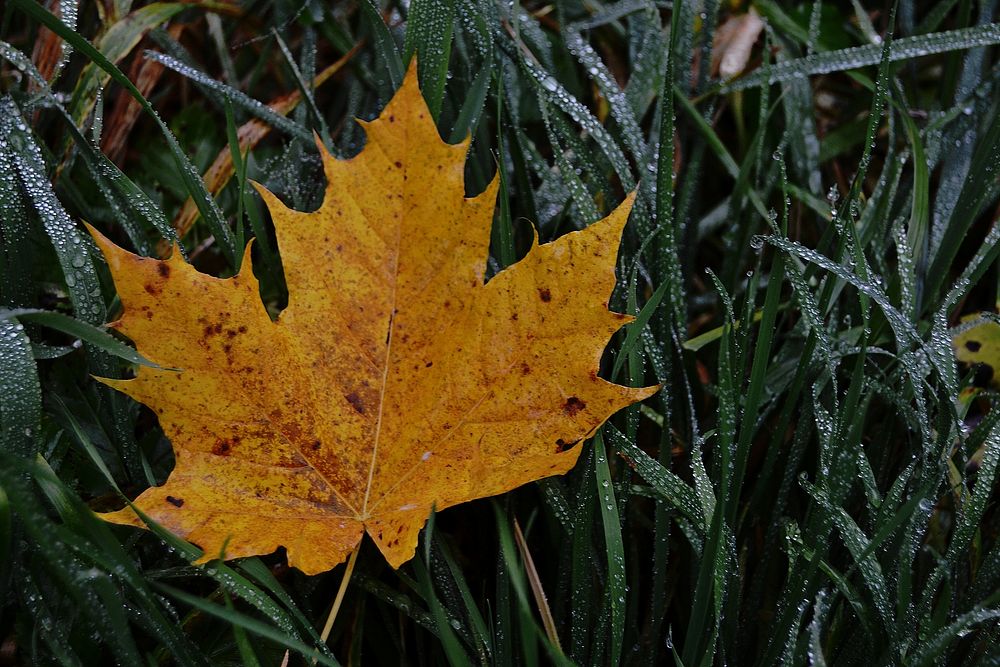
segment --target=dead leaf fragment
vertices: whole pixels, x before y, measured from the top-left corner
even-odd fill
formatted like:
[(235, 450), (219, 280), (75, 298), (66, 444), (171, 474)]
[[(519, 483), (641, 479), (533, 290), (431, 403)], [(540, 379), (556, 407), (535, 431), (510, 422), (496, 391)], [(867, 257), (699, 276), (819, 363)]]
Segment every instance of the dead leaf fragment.
[[(322, 207), (313, 213), (293, 212), (260, 187), (273, 217), (290, 296), (288, 307), (272, 322), (261, 302), (247, 251), (239, 275), (222, 280), (199, 273), (176, 254), (166, 260), (137, 257), (93, 232), (110, 266), (125, 311), (115, 326), (134, 340), (142, 354), (173, 371), (143, 367), (133, 380), (101, 380), (153, 408), (175, 450), (176, 466), (165, 485), (146, 490), (134, 504), (170, 530), (204, 548), (204, 560), (266, 554), (284, 545), (289, 563), (307, 573), (323, 572), (343, 561), (367, 531), (394, 568), (411, 558), (429, 511), (500, 493), (533, 480), (566, 472), (575, 464), (581, 447), (568, 445), (587, 437), (613, 413), (652, 394), (657, 389), (620, 387), (598, 377), (599, 359), (611, 335), (631, 318), (606, 310), (615, 281), (615, 260), (632, 197), (604, 220), (545, 245), (534, 245), (525, 258), (483, 284), (498, 180), (477, 197), (464, 198), (463, 168), (468, 142), (452, 146), (441, 141), (410, 67), (403, 85), (377, 120), (365, 123), (367, 146), (356, 158), (340, 161), (323, 152), (328, 185)], [(112, 522), (141, 526), (143, 522), (128, 508), (102, 516)]]
[(764, 27), (762, 18), (752, 6), (746, 14), (730, 16), (716, 31), (714, 48), (712, 56), (712, 72), (724, 80), (730, 79), (740, 74), (746, 69), (753, 47)]

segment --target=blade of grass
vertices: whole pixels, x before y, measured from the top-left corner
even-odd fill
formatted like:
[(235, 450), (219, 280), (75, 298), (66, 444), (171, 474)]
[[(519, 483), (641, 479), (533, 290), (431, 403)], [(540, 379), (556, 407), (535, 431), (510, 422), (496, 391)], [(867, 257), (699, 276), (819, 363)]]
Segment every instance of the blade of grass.
[(411, 3), (407, 19), (407, 28), (404, 48), (405, 58), (408, 62), (416, 52), (418, 59), (418, 65), (422, 91), (432, 115), (437, 121), (441, 113), (452, 43), (453, 28), (455, 15), (454, 0), (415, 0)]
[(536, 568), (520, 526), (515, 517), (513, 524), (513, 532), (516, 544), (525, 565), (525, 573), (531, 588), (533, 596), (547, 636), (553, 647), (558, 651), (562, 651), (560, 642), (553, 617)]
[(0, 308), (0, 321), (19, 320), (40, 324), (87, 342), (107, 353), (135, 364), (160, 369), (160, 366), (142, 356), (132, 348), (112, 336), (102, 329), (80, 320), (60, 313), (36, 309), (16, 309), (8, 310)]
[(30, 342), (21, 325), (16, 319), (1, 319), (0, 324), (0, 393), (4, 398), (0, 402), (0, 450), (25, 458), (33, 458), (40, 446), (42, 405), (41, 387), (35, 363), (31, 355)]
[(626, 582), (625, 557), (618, 506), (612, 486), (610, 470), (602, 434), (599, 430), (593, 440), (595, 451), (595, 479), (603, 524), (608, 573), (605, 592), (605, 598), (610, 607), (610, 626), (608, 630), (610, 634), (609, 664), (618, 665), (621, 661), (623, 640), (625, 629), (625, 614)]
[[(768, 72), (757, 72), (720, 86), (719, 92), (728, 93), (802, 77), (860, 68), (880, 64), (883, 45), (869, 45), (819, 53), (773, 65)], [(985, 26), (980, 26), (907, 37), (896, 39), (890, 58), (890, 63), (921, 57), (1000, 43), (1000, 27), (996, 23)]]

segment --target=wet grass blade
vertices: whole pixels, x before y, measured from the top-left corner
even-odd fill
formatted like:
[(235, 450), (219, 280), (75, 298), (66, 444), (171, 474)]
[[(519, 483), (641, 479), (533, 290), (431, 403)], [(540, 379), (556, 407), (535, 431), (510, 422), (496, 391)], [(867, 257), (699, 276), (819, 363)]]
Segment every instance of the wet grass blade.
[[(732, 92), (802, 77), (854, 69), (878, 64), (881, 60), (882, 46), (876, 44), (814, 54), (774, 65), (769, 72), (757, 72), (720, 87), (722, 92)], [(914, 58), (1000, 43), (1000, 26), (990, 25), (901, 38), (897, 39), (890, 58), (890, 62), (897, 62)]]
[(453, 30), (455, 15), (455, 0), (445, 0), (438, 2), (427, 0), (414, 0), (409, 9), (405, 44), (404, 50), (407, 61), (417, 53), (421, 87), (432, 115), (436, 120), (440, 116), (444, 94), (452, 45)]
[(610, 636), (608, 660), (609, 664), (616, 665), (620, 663), (625, 629), (625, 616), (626, 584), (625, 557), (618, 506), (612, 486), (610, 468), (602, 434), (598, 432), (593, 439), (595, 454), (595, 480), (604, 530), (605, 552), (608, 571), (604, 594), (605, 602), (610, 608), (610, 622), (608, 628)]
[(0, 323), (0, 395), (4, 396), (0, 403), (0, 451), (31, 459), (39, 449), (41, 432), (42, 398), (40, 384), (29, 341), (22, 325), (15, 319), (2, 319)]
[(39, 146), (29, 131), (20, 111), (11, 98), (0, 99), (0, 141), (4, 142), (0, 149), (9, 168), (6, 178), (15, 177), (33, 209), (38, 216), (57, 256), (66, 286), (78, 318), (94, 324), (104, 323), (106, 315), (96, 268), (85, 239), (52, 190)]
[(123, 343), (103, 330), (88, 323), (60, 313), (34, 309), (16, 309), (10, 310), (0, 309), (0, 321), (20, 320), (39, 324), (64, 333), (86, 342), (107, 353), (135, 364), (155, 368), (161, 368), (160, 366), (142, 356), (134, 349)]

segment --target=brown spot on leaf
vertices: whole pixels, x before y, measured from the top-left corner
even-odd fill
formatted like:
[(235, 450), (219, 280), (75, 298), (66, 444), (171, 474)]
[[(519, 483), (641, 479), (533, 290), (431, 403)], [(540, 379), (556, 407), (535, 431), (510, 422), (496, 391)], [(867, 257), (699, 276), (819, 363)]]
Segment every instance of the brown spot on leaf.
[(538, 291), (541, 301), (546, 302), (546, 303), (551, 301), (551, 291), (547, 288), (539, 288)]
[(152, 284), (144, 284), (145, 291), (149, 294), (153, 296), (158, 296), (162, 291), (160, 287)]
[(221, 456), (227, 456), (230, 454), (232, 447), (231, 441), (227, 440), (222, 440), (215, 443), (212, 448), (212, 453)]
[(311, 450), (316, 451), (320, 449), (322, 444), (320, 440), (316, 440), (311, 443)]
[(400, 161), (395, 161), (394, 164), (397, 168), (402, 168), (403, 166), (402, 162)]
[(167, 495), (165, 498), (166, 501), (174, 506), (179, 508), (184, 505), (184, 500), (180, 498), (177, 498), (173, 496)]
[(523, 362), (521, 364), (521, 371), (522, 375), (527, 375), (531, 373), (531, 368), (527, 363)]
[(570, 396), (563, 405), (563, 409), (566, 414), (570, 416), (574, 416), (586, 407), (586, 403), (575, 396)]
[(171, 272), (171, 269), (167, 263), (163, 262), (157, 262), (157, 270), (160, 276), (165, 279), (169, 277)]
[(350, 392), (345, 398), (351, 405), (359, 414), (365, 414), (365, 407), (363, 402), (356, 392)]

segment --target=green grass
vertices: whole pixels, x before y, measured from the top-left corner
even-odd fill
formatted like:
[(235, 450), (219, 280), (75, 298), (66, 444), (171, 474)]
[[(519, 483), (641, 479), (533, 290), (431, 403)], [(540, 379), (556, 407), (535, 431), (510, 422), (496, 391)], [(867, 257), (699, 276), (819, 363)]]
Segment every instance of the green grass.
[[(340, 664), (1000, 665), (1000, 408), (989, 370), (957, 365), (950, 337), (962, 314), (994, 309), (1000, 295), (998, 204), (1000, 193), (1000, 24), (995, 2), (801, 3), (760, 0), (753, 6), (768, 21), (742, 77), (720, 82), (712, 68), (713, 40), (746, 3), (565, 0), (551, 4), (467, 0), (394, 2), (62, 3), (65, 25), (32, 0), (9, 0), (0, 23), (0, 664), (247, 665)], [(609, 346), (603, 375), (634, 387), (660, 382), (664, 391), (614, 417), (584, 449), (573, 472), (433, 515), (413, 561), (393, 572), (369, 541), (363, 547), (327, 646), (318, 637), (345, 568), (310, 578), (286, 567), (280, 554), (193, 567), (199, 549), (168, 534), (110, 526), (92, 514), (167, 478), (173, 453), (149, 410), (93, 381), (92, 376), (126, 377), (144, 358), (102, 327), (119, 307), (106, 270), (81, 221), (145, 255), (176, 238), (200, 271), (229, 276), (250, 237), (264, 303), (276, 313), (288, 300), (270, 220), (246, 180), (259, 180), (296, 209), (316, 208), (324, 187), (313, 132), (340, 157), (358, 152), (365, 137), (353, 118), (372, 118), (393, 94), (413, 53), (419, 54), (422, 88), (445, 139), (473, 138), (466, 171), (468, 192), (479, 193), (500, 167), (501, 192), (492, 240), (490, 273), (518, 260), (536, 228), (543, 242), (595, 221), (637, 187), (639, 196), (623, 242), (613, 308), (639, 316)], [(200, 178), (219, 152), (232, 157), (236, 177), (217, 193)], [(235, 129), (255, 117), (273, 129), (260, 143), (241, 153)], [(45, 57), (43, 25), (58, 32), (65, 58)], [(294, 91), (302, 100), (288, 115), (263, 106)], [(316, 73), (354, 49), (345, 65), (315, 89)], [(196, 222), (178, 233), (176, 219), (189, 197)]]

